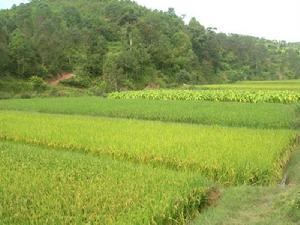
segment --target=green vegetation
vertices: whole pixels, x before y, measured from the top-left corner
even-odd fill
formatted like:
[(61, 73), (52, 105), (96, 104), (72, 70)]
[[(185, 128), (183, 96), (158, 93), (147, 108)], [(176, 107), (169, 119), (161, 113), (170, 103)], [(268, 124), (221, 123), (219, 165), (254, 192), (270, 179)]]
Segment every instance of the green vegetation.
[[(298, 147), (298, 150), (292, 153), (289, 163), (289, 165), (287, 169), (288, 178), (287, 182), (291, 185), (296, 185), (300, 186), (300, 175), (299, 171), (300, 167), (300, 150)], [(299, 196), (299, 200), (300, 202), (300, 198)]]
[(89, 0), (89, 5), (83, 0), (33, 0), (26, 4), (22, 4), (9, 10), (0, 10), (0, 69), (1, 73), (0, 77), (5, 75), (26, 78), (36, 75), (45, 79), (56, 76), (64, 71), (72, 71), (78, 76), (71, 81), (66, 81), (69, 85), (86, 86), (87, 80), (94, 79), (99, 80), (99, 87), (105, 91), (128, 89), (139, 89), (152, 84), (163, 87), (184, 84), (215, 83), (223, 83), (241, 80), (258, 80), (295, 79), (299, 78), (300, 64), (300, 44), (273, 41), (242, 35), (218, 33), (213, 28), (205, 28), (193, 17), (187, 25), (181, 16), (176, 15), (175, 11), (171, 8), (165, 12), (145, 8), (132, 1), (106, 0)]
[[(214, 28), (205, 28), (193, 17), (188, 23), (171, 8), (166, 11), (150, 10), (130, 0), (82, 0), (32, 0), (28, 3), (0, 11), (0, 99), (20, 98), (0, 101), (0, 224), (138, 224), (173, 225), (193, 223), (192, 219), (202, 211), (194, 225), (233, 225), (299, 225), (300, 217), (300, 151), (293, 151), (299, 143), (298, 133), (300, 105), (300, 43), (287, 43), (283, 41), (273, 41), (242, 35), (217, 33)], [(106, 99), (89, 95), (106, 96), (110, 93)], [(288, 185), (281, 182), (287, 177)], [(57, 85), (60, 73), (62, 81)]]
[(295, 140), (296, 133), (288, 130), (261, 130), (241, 128), (231, 128), (200, 126), (192, 125), (118, 119), (97, 118), (78, 116), (52, 115), (32, 113), (7, 111), (0, 111), (0, 138), (4, 139), (48, 146), (52, 148), (61, 148), (86, 152), (98, 155), (109, 155), (115, 158), (129, 160), (144, 163), (151, 163), (181, 170), (190, 170), (197, 171), (206, 176), (224, 184), (272, 184), (281, 179), (283, 167), (287, 162)]
[(0, 142), (0, 223), (20, 225), (29, 224), (129, 224), (168, 224), (172, 223), (183, 224), (187, 219), (191, 219), (206, 203), (209, 184), (198, 175), (121, 162), (106, 158), (61, 151), (54, 151), (46, 149), (7, 142)]
[(109, 94), (109, 98), (116, 99), (139, 99), (162, 100), (177, 100), (200, 101), (206, 101), (229, 102), (254, 103), (286, 103), (296, 103), (300, 102), (300, 92), (288, 91), (256, 91), (236, 90), (231, 89), (227, 90), (201, 90), (197, 91), (187, 90), (148, 90), (138, 91), (116, 92)]
[(296, 108), (294, 105), (272, 104), (261, 103), (255, 104), (245, 104), (221, 102), (181, 101), (167, 101), (159, 100), (155, 101), (140, 99), (120, 100), (110, 99), (106, 99), (95, 97), (79, 97), (73, 98), (70, 97), (66, 98), (39, 98), (23, 100), (24, 99), (13, 99), (0, 101), (0, 110), (18, 110), (48, 113), (71, 114), (76, 114), (96, 116), (118, 117), (125, 118), (155, 120), (203, 124), (212, 125), (218, 125), (242, 127), (271, 128), (292, 128), (297, 126), (296, 122)]
[(246, 186), (239, 186), (226, 188), (222, 192), (222, 196), (216, 206), (208, 209), (204, 212), (194, 221), (193, 225), (233, 225), (231, 224), (248, 225), (298, 225), (300, 221), (300, 178), (299, 174), (300, 162), (300, 150), (299, 149), (293, 153), (287, 171), (288, 183), (285, 187), (281, 186), (266, 186), (262, 187)]
[[(299, 163), (300, 150), (294, 151), (298, 132), (289, 128), (297, 128), (299, 106), (294, 104), (273, 104), (260, 102), (278, 102), (287, 103), (298, 102), (290, 94), (298, 94), (296, 81), (275, 82), (239, 82), (240, 88), (215, 88), (221, 90), (169, 90), (113, 93), (108, 98), (88, 97), (14, 99), (0, 100), (0, 201), (0, 224), (10, 224), (51, 223), (55, 224), (86, 223), (115, 224), (161, 224), (230, 225), (234, 224), (247, 225), (298, 225), (300, 220)], [(29, 80), (30, 87), (43, 94), (43, 83), (40, 78), (34, 77)], [(283, 174), (287, 174), (287, 185), (276, 185), (282, 180)], [(198, 97), (204, 93), (209, 93), (211, 102)], [(215, 102), (228, 100), (240, 102)], [(119, 117), (125, 119), (114, 119), (109, 117)], [(214, 207), (204, 208), (212, 203)], [(172, 123), (182, 122), (195, 124)], [(241, 102), (257, 102), (255, 104)], [(206, 126), (198, 124), (215, 125)]]
[(216, 207), (212, 207), (202, 213), (191, 225), (230, 225), (234, 224), (241, 225), (298, 225), (300, 220), (299, 208), (300, 196), (300, 189), (292, 187), (285, 189), (273, 186), (269, 187), (238, 186), (236, 187), (231, 187), (223, 191), (222, 196)]
[(54, 96), (58, 97), (63, 96), (81, 96), (89, 94), (88, 90), (85, 90), (77, 88), (61, 86), (52, 86), (48, 85), (39, 77), (34, 76), (29, 79), (24, 80), (7, 77), (0, 79), (0, 99), (4, 99), (17, 98), (26, 99), (36, 97), (45, 97)]
[(230, 84), (225, 84), (205, 85), (201, 85), (197, 86), (197, 88), (204, 89), (221, 89), (219, 90), (226, 89), (233, 89), (254, 90), (289, 90), (300, 91), (300, 80), (279, 80), (277, 81), (241, 81)]
[(25, 93), (29, 91), (33, 91), (32, 85), (28, 82), (26, 82), (24, 81), (6, 77), (5, 79), (0, 79), (0, 99), (9, 98), (15, 96), (16, 94)]

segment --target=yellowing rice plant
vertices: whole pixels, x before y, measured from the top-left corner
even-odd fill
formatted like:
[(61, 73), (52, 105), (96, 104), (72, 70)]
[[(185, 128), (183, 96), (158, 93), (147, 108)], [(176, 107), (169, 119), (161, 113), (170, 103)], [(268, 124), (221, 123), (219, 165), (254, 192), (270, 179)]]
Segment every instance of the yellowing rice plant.
[(194, 217), (207, 202), (207, 195), (209, 191), (209, 184), (199, 175), (140, 165), (117, 161), (103, 157), (95, 157), (73, 152), (57, 151), (8, 142), (0, 142), (0, 225), (12, 224), (16, 225), (33, 224), (91, 224), (120, 225), (143, 224), (186, 224), (186, 221)]
[(225, 184), (266, 184), (275, 183), (281, 178), (282, 170), (288, 159), (296, 137), (296, 132), (288, 130), (265, 130), (242, 128), (232, 128), (201, 126), (182, 124), (143, 121), (76, 116), (53, 115), (7, 111), (0, 111), (0, 138), (47, 146), (53, 148), (62, 148), (70, 150), (81, 151), (98, 155), (109, 155), (115, 158), (144, 163), (150, 163), (180, 170), (194, 171)]

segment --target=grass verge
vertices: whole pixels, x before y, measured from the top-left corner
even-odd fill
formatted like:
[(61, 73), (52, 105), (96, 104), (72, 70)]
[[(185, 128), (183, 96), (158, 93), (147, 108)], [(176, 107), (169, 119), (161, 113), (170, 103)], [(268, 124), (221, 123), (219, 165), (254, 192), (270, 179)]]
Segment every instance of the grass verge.
[(283, 188), (280, 186), (265, 187), (257, 186), (241, 186), (225, 188), (222, 192), (222, 196), (215, 207), (212, 207), (204, 211), (192, 224), (195, 225), (273, 225), (300, 225), (300, 178), (299, 174), (300, 162), (300, 148), (292, 154), (292, 155), (287, 172), (289, 179), (289, 184)]

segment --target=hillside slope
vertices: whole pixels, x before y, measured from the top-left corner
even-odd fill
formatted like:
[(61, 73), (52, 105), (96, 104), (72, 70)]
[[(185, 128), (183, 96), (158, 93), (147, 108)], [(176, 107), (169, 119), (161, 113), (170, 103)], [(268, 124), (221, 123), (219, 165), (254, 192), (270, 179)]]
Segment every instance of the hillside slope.
[(142, 88), (153, 83), (163, 86), (187, 83), (191, 84), (228, 82), (247, 79), (251, 80), (300, 78), (298, 72), (300, 68), (299, 44), (291, 44), (260, 39), (253, 37), (232, 34), (228, 35), (217, 33), (213, 28), (205, 28), (194, 18), (187, 24), (171, 8), (166, 12), (148, 9), (128, 0), (89, 0), (88, 4), (83, 0), (34, 0), (27, 4), (22, 4), (9, 10), (0, 10), (0, 77), (5, 75), (25, 78), (37, 75), (47, 79), (66, 71), (72, 71), (80, 77), (89, 77), (99, 79), (101, 84), (111, 90)]

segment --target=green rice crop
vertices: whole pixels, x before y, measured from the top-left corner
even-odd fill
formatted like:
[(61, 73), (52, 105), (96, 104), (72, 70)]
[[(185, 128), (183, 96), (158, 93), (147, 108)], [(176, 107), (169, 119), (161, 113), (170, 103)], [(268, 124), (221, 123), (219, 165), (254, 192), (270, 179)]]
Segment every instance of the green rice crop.
[(300, 102), (300, 92), (292, 91), (287, 91), (255, 90), (240, 90), (226, 89), (224, 90), (149, 90), (137, 91), (115, 92), (110, 94), (108, 98), (119, 99), (141, 99), (164, 100), (186, 100), (193, 101), (191, 100), (202, 101), (230, 102), (255, 103), (282, 103), (287, 104)]
[(244, 103), (246, 104), (223, 102), (182, 101), (174, 101), (135, 99), (106, 99), (95, 97), (79, 97), (77, 98), (52, 98), (18, 99), (4, 100), (0, 101), (0, 109), (5, 110), (12, 110), (33, 111), (47, 113), (72, 114), (128, 118), (180, 122), (193, 123), (197, 123), (209, 125), (219, 125), (243, 127), (274, 128), (288, 128), (295, 127), (296, 115), (296, 107), (293, 105), (261, 103), (256, 104)]
[(261, 130), (245, 128), (232, 128), (200, 126), (185, 124), (168, 123), (145, 121), (101, 118), (78, 116), (54, 115), (7, 111), (0, 111), (0, 138), (4, 139), (48, 146), (52, 148), (62, 148), (70, 150), (81, 151), (99, 155), (109, 155), (115, 158), (129, 160), (141, 163), (151, 163), (181, 170), (188, 170), (197, 171), (203, 175), (225, 184), (264, 184), (275, 183), (281, 178), (282, 169), (288, 160), (292, 148), (292, 144), (296, 136), (296, 132), (288, 130)]
[(210, 185), (198, 175), (158, 168), (116, 161), (105, 157), (97, 157), (73, 152), (57, 151), (7, 142), (0, 142), (0, 224), (12, 224), (16, 225), (35, 224), (103, 224), (107, 225), (156, 224), (183, 224), (197, 213), (199, 209), (205, 205)]
[(278, 80), (276, 81), (240, 81), (235, 83), (229, 84), (220, 84), (206, 85), (202, 85), (196, 86), (197, 88), (204, 89), (235, 89), (256, 90), (287, 90), (300, 91), (300, 80)]

